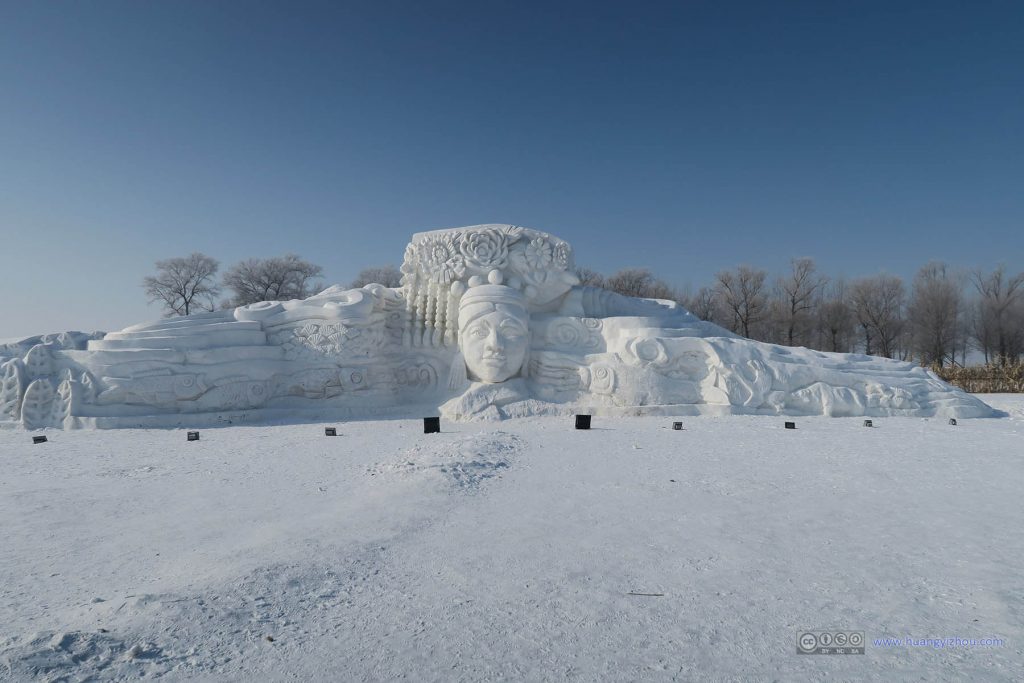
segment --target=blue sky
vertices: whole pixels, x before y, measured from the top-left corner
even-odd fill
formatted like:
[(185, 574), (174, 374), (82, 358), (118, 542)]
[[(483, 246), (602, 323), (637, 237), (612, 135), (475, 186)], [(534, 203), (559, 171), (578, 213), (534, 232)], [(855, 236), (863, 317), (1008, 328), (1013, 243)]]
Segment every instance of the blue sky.
[(161, 315), (138, 285), (157, 259), (202, 250), (227, 264), (294, 251), (324, 266), (327, 282), (348, 282), (362, 266), (398, 262), (413, 231), (488, 222), (511, 222), (552, 232), (574, 243), (578, 263), (604, 271), (646, 265), (675, 285), (706, 284), (716, 271), (745, 262), (780, 271), (791, 256), (814, 256), (827, 273), (853, 276), (887, 270), (908, 277), (930, 258), (965, 266), (1024, 265), (1024, 2), (331, 2), (0, 2), (0, 338), (70, 329), (113, 329)]

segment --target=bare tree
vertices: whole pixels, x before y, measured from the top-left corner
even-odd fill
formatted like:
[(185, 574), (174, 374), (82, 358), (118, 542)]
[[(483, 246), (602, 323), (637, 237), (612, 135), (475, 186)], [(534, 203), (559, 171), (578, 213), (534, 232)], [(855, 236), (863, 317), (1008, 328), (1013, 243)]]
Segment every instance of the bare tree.
[(177, 257), (156, 262), (157, 275), (144, 277), (143, 286), (150, 302), (160, 301), (165, 309), (165, 316), (188, 315), (198, 309), (212, 311), (215, 307), (214, 300), (220, 290), (214, 279), (219, 266), (218, 261), (199, 252), (195, 252), (186, 257)]
[(716, 276), (715, 291), (728, 319), (726, 327), (749, 338), (765, 318), (768, 305), (767, 298), (764, 288), (766, 276), (765, 271), (743, 265), (735, 271), (721, 271)]
[(915, 278), (910, 302), (907, 310), (911, 347), (915, 355), (922, 364), (943, 366), (947, 360), (953, 363), (963, 335), (962, 287), (960, 281), (948, 274), (945, 263), (932, 262), (921, 268)]
[(754, 332), (754, 338), (760, 341), (778, 344), (787, 345), (786, 324), (786, 306), (781, 288), (778, 282), (767, 294), (767, 308), (761, 323)]
[(718, 319), (717, 311), (718, 305), (714, 290), (707, 287), (701, 287), (696, 294), (691, 297), (687, 297), (683, 303), (684, 307), (694, 315), (703, 320), (713, 322)]
[(845, 281), (836, 279), (826, 290), (823, 294), (823, 298), (818, 309), (818, 323), (819, 335), (821, 340), (819, 346), (822, 350), (834, 352), (849, 352), (853, 346), (855, 319), (854, 311), (850, 304)]
[(669, 285), (660, 279), (656, 279), (647, 268), (628, 268), (619, 271), (607, 278), (604, 284), (604, 288), (626, 296), (635, 297), (675, 300), (675, 293)]
[(898, 277), (885, 274), (858, 279), (851, 286), (851, 301), (858, 321), (864, 334), (865, 353), (872, 355), (876, 353), (888, 358), (893, 358), (900, 348), (899, 343), (904, 330), (904, 321), (903, 312), (905, 296), (904, 282)]
[(262, 301), (275, 301), (306, 298), (314, 293), (315, 288), (311, 281), (322, 273), (322, 268), (305, 260), (294, 254), (287, 254), (281, 257), (262, 259), (251, 258), (234, 265), (224, 274), (223, 285), (235, 293), (228, 305), (240, 306)]
[(987, 313), (983, 297), (977, 296), (967, 304), (967, 325), (975, 347), (983, 353), (985, 365), (989, 364), (995, 359), (996, 335), (991, 323), (991, 317)]
[(975, 337), (986, 358), (986, 362), (993, 361), (1005, 365), (1018, 360), (1024, 351), (1024, 272), (1009, 277), (1001, 264), (993, 272), (986, 274), (980, 270), (973, 271), (971, 278), (979, 296), (973, 327)]
[(358, 288), (368, 284), (376, 283), (389, 287), (399, 287), (401, 283), (402, 274), (399, 269), (392, 265), (386, 265), (367, 268), (360, 271), (356, 278), (349, 286), (353, 288)]
[(779, 280), (778, 285), (781, 301), (781, 316), (779, 320), (783, 337), (782, 342), (789, 346), (809, 344), (814, 320), (814, 310), (818, 303), (821, 292), (828, 279), (818, 273), (813, 258), (796, 258), (791, 260), (791, 272)]
[(604, 275), (597, 271), (584, 267), (578, 267), (575, 271), (580, 280), (580, 285), (585, 286), (590, 286), (603, 288), (605, 285), (605, 279)]

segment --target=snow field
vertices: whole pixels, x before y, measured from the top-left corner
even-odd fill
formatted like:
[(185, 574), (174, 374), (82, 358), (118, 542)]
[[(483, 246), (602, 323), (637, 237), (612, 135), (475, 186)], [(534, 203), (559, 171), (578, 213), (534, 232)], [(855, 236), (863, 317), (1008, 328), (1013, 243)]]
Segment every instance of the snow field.
[[(184, 430), (45, 431), (51, 442), (35, 446), (22, 430), (0, 431), (0, 512), (4, 530), (0, 569), (0, 676), (15, 680), (106, 680), (165, 677), (169, 680), (610, 680), (1018, 680), (1024, 665), (1022, 646), (1024, 527), (1024, 396), (983, 396), (1008, 418), (963, 420), (954, 428), (941, 419), (874, 418), (875, 429), (864, 429), (861, 418), (701, 417), (595, 418), (592, 431), (575, 431), (570, 418), (530, 418), (490, 424), (442, 424), (442, 434), (425, 436), (418, 421), (338, 422), (340, 437), (324, 437), (322, 424), (203, 429), (200, 442), (186, 442)], [(864, 656), (797, 656), (797, 631), (828, 628), (863, 629), (869, 646)], [(992, 648), (873, 648), (872, 640), (885, 637), (998, 637), (1005, 645)]]

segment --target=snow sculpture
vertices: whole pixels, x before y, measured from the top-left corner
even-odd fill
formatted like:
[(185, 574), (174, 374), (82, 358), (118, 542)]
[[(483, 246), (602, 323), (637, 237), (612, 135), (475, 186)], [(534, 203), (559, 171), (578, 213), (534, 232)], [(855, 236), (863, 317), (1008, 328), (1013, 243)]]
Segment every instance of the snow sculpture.
[[(521, 372), (528, 348), (528, 324), (529, 316), (521, 293), (514, 289), (500, 284), (473, 287), (461, 297), (458, 316), (459, 344), (466, 368), (474, 380), (489, 383), (500, 383)], [(457, 361), (453, 365), (453, 371), (461, 370)], [(493, 280), (501, 280), (496, 275)]]
[(43, 344), (37, 344), (31, 348), (24, 358), (24, 363), (28, 377), (30, 381), (51, 375), (53, 371), (52, 355), (47, 345)]
[(25, 392), (22, 408), (22, 422), (26, 429), (33, 429), (51, 426), (51, 411), (55, 396), (54, 388), (48, 379), (40, 378), (31, 382)]
[(610, 414), (758, 414), (980, 417), (994, 414), (988, 406), (910, 363), (853, 354), (832, 354), (755, 342), (698, 319), (673, 302), (634, 299), (578, 284), (570, 245), (552, 235), (512, 225), (485, 225), (415, 234), (405, 251), (400, 288), (372, 285), (350, 290), (335, 286), (305, 300), (262, 302), (234, 309), (142, 324), (86, 341), (86, 348), (48, 336), (2, 349), (18, 357), (0, 359), (0, 421), (38, 427), (195, 426), (280, 419), (308, 419), (379, 415), (420, 416), (439, 411), (452, 420), (582, 412)]
[(23, 364), (20, 359), (12, 359), (0, 365), (2, 372), (2, 379), (0, 379), (0, 420), (5, 418), (17, 420), (20, 416), (22, 399), (25, 385)]

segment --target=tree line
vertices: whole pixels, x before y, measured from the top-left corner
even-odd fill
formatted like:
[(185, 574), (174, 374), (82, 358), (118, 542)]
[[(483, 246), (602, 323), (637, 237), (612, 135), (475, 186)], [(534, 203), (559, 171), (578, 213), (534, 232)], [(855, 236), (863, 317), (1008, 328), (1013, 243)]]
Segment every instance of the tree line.
[[(716, 274), (712, 283), (693, 292), (677, 290), (645, 268), (627, 268), (608, 276), (587, 268), (576, 269), (582, 284), (602, 287), (627, 296), (675, 300), (698, 317), (755, 340), (833, 352), (859, 352), (944, 367), (965, 365), (972, 350), (982, 354), (985, 364), (1012, 365), (1024, 361), (1024, 272), (1012, 274), (1002, 265), (990, 270), (960, 271), (940, 262), (927, 263), (907, 285), (901, 277), (884, 273), (848, 280), (821, 274), (812, 258), (793, 258), (786, 273), (772, 276), (766, 271), (746, 264)], [(184, 315), (264, 301), (307, 298), (321, 289), (322, 268), (293, 254), (264, 259), (248, 258), (228, 268), (218, 280), (219, 261), (199, 252), (156, 262), (156, 274), (145, 278), (142, 284), (151, 302), (160, 302), (168, 315)], [(391, 287), (399, 286), (402, 274), (395, 266), (387, 265), (363, 269), (349, 285), (354, 288), (375, 282)]]
[(712, 283), (693, 292), (679, 291), (644, 268), (628, 268), (607, 277), (589, 268), (577, 269), (582, 283), (599, 286), (625, 295), (674, 300), (699, 317), (754, 340), (833, 352), (855, 352), (913, 361), (936, 367), (963, 366), (972, 350), (982, 354), (985, 364), (1012, 365), (1024, 361), (1024, 272), (1012, 274), (1002, 265), (990, 270), (960, 271), (938, 261), (924, 265), (908, 285), (901, 277), (884, 273), (850, 280), (829, 277), (819, 271), (811, 258), (794, 258), (787, 272), (772, 277), (765, 270), (745, 265), (717, 273)]
[[(218, 279), (219, 261), (198, 251), (186, 256), (157, 261), (155, 275), (145, 277), (142, 285), (151, 303), (160, 302), (167, 316), (178, 316), (246, 305), (262, 301), (304, 299), (323, 289), (323, 283), (315, 279), (322, 275), (322, 267), (305, 260), (294, 254), (262, 259), (250, 258), (233, 265)], [(401, 273), (392, 265), (364, 269), (350, 285), (353, 289), (374, 282), (393, 287), (399, 286)], [(228, 297), (220, 298), (223, 293), (229, 293)]]

